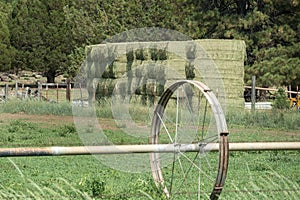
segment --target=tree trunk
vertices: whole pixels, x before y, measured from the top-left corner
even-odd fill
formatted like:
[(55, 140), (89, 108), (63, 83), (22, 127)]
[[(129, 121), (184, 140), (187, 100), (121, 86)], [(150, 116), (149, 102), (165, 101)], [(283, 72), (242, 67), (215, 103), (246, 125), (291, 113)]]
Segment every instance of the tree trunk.
[(55, 82), (55, 78), (56, 72), (54, 69), (49, 69), (46, 74), (47, 79), (47, 83), (54, 83)]
[(237, 12), (237, 14), (244, 16), (247, 14), (248, 7), (249, 5), (249, 1), (247, 0), (236, 0)]

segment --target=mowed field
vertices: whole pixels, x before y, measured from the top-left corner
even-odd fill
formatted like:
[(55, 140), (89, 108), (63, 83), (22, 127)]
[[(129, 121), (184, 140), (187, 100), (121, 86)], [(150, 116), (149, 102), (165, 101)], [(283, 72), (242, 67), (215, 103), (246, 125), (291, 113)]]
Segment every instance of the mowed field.
[[(150, 170), (142, 173), (130, 173), (113, 169), (90, 154), (85, 156), (29, 157), (0, 158), (1, 171), (0, 176), (0, 199), (7, 199), (166, 199), (160, 190), (155, 187)], [(230, 152), (229, 168), (224, 190), (221, 195), (220, 199), (298, 199), (300, 195), (300, 151), (254, 151), (252, 152)], [(26, 109), (20, 112), (16, 110), (12, 113), (5, 112), (4, 103), (0, 112), (0, 138), (1, 147), (32, 147), (55, 146), (79, 146), (84, 144), (77, 132), (71, 115), (59, 113), (55, 115), (50, 113), (46, 114), (29, 113)], [(234, 114), (228, 116), (228, 122), (231, 142), (300, 141), (300, 113), (287, 111), (279, 114), (269, 113), (260, 113), (251, 118), (249, 114), (238, 115)], [(98, 121), (107, 136), (113, 138), (115, 144), (130, 144), (135, 142), (140, 143), (124, 133), (111, 117), (105, 118), (100, 115)], [(149, 141), (145, 139), (145, 144)], [(202, 199), (206, 199), (204, 194)], [(119, 165), (124, 164), (120, 161)], [(281, 127), (279, 123), (283, 123)], [(266, 120), (260, 123), (261, 120)]]

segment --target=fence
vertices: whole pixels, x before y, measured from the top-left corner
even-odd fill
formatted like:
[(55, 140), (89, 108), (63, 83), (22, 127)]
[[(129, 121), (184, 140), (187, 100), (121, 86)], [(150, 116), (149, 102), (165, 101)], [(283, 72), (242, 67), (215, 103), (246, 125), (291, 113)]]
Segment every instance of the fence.
[[(150, 160), (151, 169), (155, 183), (163, 189), (166, 196), (170, 196), (172, 187), (176, 180), (174, 175), (175, 161), (178, 161), (177, 169), (179, 173), (178, 177), (182, 179), (174, 188), (179, 190), (171, 194), (177, 195), (181, 195), (185, 194), (189, 197), (190, 192), (195, 192), (187, 187), (182, 190), (180, 186), (187, 181), (187, 175), (191, 175), (190, 169), (193, 168), (199, 176), (194, 179), (198, 185), (194, 188), (198, 189), (195, 194), (200, 194), (200, 174), (206, 177), (209, 171), (212, 175), (207, 178), (209, 184), (214, 185), (211, 195), (212, 199), (217, 199), (223, 188), (228, 168), (229, 151), (244, 151), (267, 150), (300, 150), (300, 142), (290, 143), (229, 143), (227, 138), (228, 132), (224, 114), (217, 100), (216, 96), (213, 95), (212, 91), (203, 84), (195, 81), (180, 81), (170, 86), (162, 96), (154, 112), (154, 116), (151, 130), (150, 145), (102, 146), (57, 147), (27, 148), (0, 148), (0, 157), (27, 156), (71, 155), (101, 154), (140, 153), (151, 153)], [(171, 110), (166, 109), (172, 93), (184, 83), (192, 84), (202, 92), (209, 101), (214, 112), (216, 123), (218, 127), (218, 133), (215, 138), (219, 138), (219, 144), (214, 142), (211, 136), (205, 138), (205, 135), (187, 144), (185, 143), (177, 142), (177, 129), (173, 139), (168, 130), (175, 130), (179, 124), (182, 126), (184, 125), (178, 121), (178, 114), (186, 110), (176, 107), (177, 118), (173, 121), (168, 118), (161, 119), (162, 115), (169, 116), (163, 112)], [(167, 153), (171, 153), (172, 163), (171, 171), (164, 173), (166, 168), (162, 169), (160, 163), (163, 163), (165, 157), (161, 155), (162, 160), (157, 153)], [(214, 157), (205, 157), (204, 163), (199, 159), (203, 158), (200, 153), (208, 151), (219, 151), (219, 154)], [(158, 143), (160, 136), (163, 136), (164, 131), (161, 127), (165, 128), (165, 136), (168, 135), (168, 140), (166, 144)], [(164, 180), (171, 178), (171, 185), (168, 189), (164, 183), (162, 173), (166, 178)], [(182, 165), (182, 160), (178, 159), (174, 154), (179, 154), (185, 158), (186, 165)], [(185, 152), (192, 151), (197, 153), (191, 157), (185, 156)], [(44, 94), (43, 86), (41, 83), (38, 88), (39, 94)], [(205, 107), (203, 119), (206, 119), (207, 105)], [(291, 188), (291, 191), (297, 192), (298, 188)], [(45, 85), (45, 89), (53, 86), (51, 85)], [(70, 95), (71, 87), (69, 84), (69, 91), (68, 95)], [(189, 107), (187, 109), (191, 112), (194, 110)], [(187, 166), (186, 170), (182, 170), (183, 166)], [(176, 98), (181, 99), (180, 94)], [(199, 113), (199, 110), (195, 109), (195, 112)], [(188, 123), (187, 127), (192, 128)], [(210, 167), (215, 165), (215, 169)], [(216, 170), (213, 174), (211, 170)], [(215, 180), (215, 174), (217, 174), (217, 178)], [(201, 191), (207, 191), (203, 190), (201, 185)], [(204, 130), (204, 122), (202, 127)], [(170, 178), (169, 174), (173, 175)], [(189, 186), (189, 183), (184, 186)], [(81, 86), (79, 90), (81, 93)], [(227, 192), (234, 192), (233, 190)], [(285, 188), (280, 189), (285, 190)]]
[[(255, 87), (255, 77), (256, 76), (252, 77), (252, 86), (244, 86), (244, 90), (245, 108), (254, 110), (257, 109), (272, 109), (272, 103), (271, 101), (275, 99), (275, 94), (278, 90), (279, 89), (271, 88)], [(296, 91), (291, 91), (291, 86), (289, 86), (289, 90), (288, 91), (286, 90), (285, 92), (288, 98), (287, 99), (290, 103), (290, 108), (293, 109), (300, 109), (299, 86), (296, 87)]]
[(3, 88), (0, 91), (0, 102), (15, 98), (22, 99), (29, 99), (34, 100), (54, 102), (58, 103), (59, 102), (70, 101), (74, 100), (72, 96), (81, 97), (81, 100), (87, 96), (80, 86), (77, 88), (72, 88), (73, 84), (69, 81), (66, 83), (46, 83), (28, 84), (20, 83), (16, 82), (15, 84), (5, 84)]

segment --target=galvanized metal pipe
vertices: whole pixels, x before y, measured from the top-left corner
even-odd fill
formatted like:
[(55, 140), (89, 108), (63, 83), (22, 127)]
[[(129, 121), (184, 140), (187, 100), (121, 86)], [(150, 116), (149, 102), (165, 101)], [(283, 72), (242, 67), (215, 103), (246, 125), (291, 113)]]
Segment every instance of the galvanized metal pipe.
[[(54, 156), (79, 155), (102, 154), (118, 154), (141, 153), (163, 153), (186, 152), (195, 152), (199, 151), (203, 152), (214, 151), (218, 151), (219, 148), (218, 143), (211, 143), (206, 145), (192, 144), (181, 144), (175, 145), (171, 144), (143, 145), (125, 145), (103, 146), (84, 146), (62, 147), (41, 147), (12, 148), (0, 148), (0, 157), (7, 157), (30, 156)], [(300, 142), (259, 142), (255, 143), (230, 143), (229, 146), (230, 151), (254, 151), (277, 150), (300, 150)]]
[(229, 143), (229, 150), (232, 151), (257, 151), (276, 150), (300, 150), (300, 142), (257, 142), (253, 143)]

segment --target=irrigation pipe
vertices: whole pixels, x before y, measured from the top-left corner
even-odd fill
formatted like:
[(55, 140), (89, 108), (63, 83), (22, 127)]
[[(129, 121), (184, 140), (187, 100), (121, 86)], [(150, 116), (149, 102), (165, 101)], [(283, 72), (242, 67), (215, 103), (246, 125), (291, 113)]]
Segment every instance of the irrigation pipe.
[[(152, 145), (154, 144), (142, 145), (125, 145), (103, 146), (90, 146), (54, 147), (36, 147), (14, 148), (0, 148), (0, 157), (7, 157), (30, 156), (55, 156), (78, 155), (103, 154), (118, 154), (141, 153), (163, 153), (186, 152), (201, 152), (218, 151), (219, 148), (217, 143), (210, 143), (208, 144), (179, 144), (175, 145), (171, 144), (160, 144)], [(258, 142), (254, 143), (229, 143), (229, 151), (254, 151), (277, 150), (300, 150), (300, 142)]]

